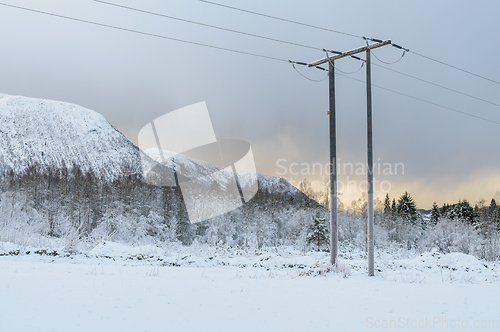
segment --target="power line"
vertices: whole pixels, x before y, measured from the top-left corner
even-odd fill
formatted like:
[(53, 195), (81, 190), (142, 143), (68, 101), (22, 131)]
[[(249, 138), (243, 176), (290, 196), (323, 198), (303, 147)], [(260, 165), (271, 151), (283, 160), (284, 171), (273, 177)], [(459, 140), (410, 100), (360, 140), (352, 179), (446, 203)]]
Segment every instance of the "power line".
[[(310, 46), (281, 40), (231, 29), (221, 27), (198, 22), (175, 17), (154, 12), (149, 11), (100, 0), (92, 0), (99, 3), (100, 3), (125, 9), (148, 14), (193, 24), (221, 30), (244, 35), (287, 44), (317, 50), (325, 50), (320, 48)], [(480, 98), (445, 87), (419, 78), (406, 74), (397, 71), (386, 67), (375, 64), (374, 65), (420, 81), (472, 98), (498, 106), (500, 105)], [(384, 64), (393, 64), (399, 62), (409, 50), (398, 46), (398, 48), (403, 49), (403, 52), (399, 59), (393, 62), (386, 62), (382, 60), (373, 52), (372, 53), (374, 57)], [(351, 73), (345, 72), (336, 67), (334, 68), (338, 71), (345, 74), (353, 74), (358, 72), (362, 67)], [(294, 67), (297, 72), (306, 78), (313, 81), (318, 81), (305, 76)], [(208, 1), (199, 0), (204, 2), (213, 3)], [(363, 61), (361, 58), (353, 57), (358, 59)], [(341, 52), (333, 52), (337, 54)]]
[(14, 5), (4, 3), (0, 3), (0, 5), (23, 10), (37, 13), (70, 20), (94, 25), (113, 29), (118, 30), (130, 32), (137, 34), (169, 40), (200, 46), (220, 50), (247, 55), (284, 62), (289, 62), (289, 60), (248, 52), (242, 51), (206, 44), (185, 40), (161, 35), (150, 33), (140, 31), (106, 24), (85, 20), (66, 16), (42, 11)]
[[(456, 112), (465, 115), (469, 116), (496, 124), (500, 124), (500, 122), (498, 122), (472, 114), (465, 112), (446, 106), (422, 99), (380, 86), (372, 84), (372, 86), (397, 94), (416, 100), (436, 106)], [(401, 72), (384, 67), (380, 65), (375, 65), (377, 66), (400, 74), (406, 76), (440, 87), (457, 93), (477, 99), (483, 101), (496, 105), (496, 104), (473, 96), (465, 94), (461, 92), (427, 81), (418, 78)], [(327, 78), (319, 80), (310, 79), (298, 71), (295, 67), (293, 62), (291, 62), (293, 67), (300, 75), (309, 80), (315, 82), (320, 82)], [(362, 66), (355, 72), (351, 73), (346, 73), (341, 71), (334, 67), (336, 71), (349, 75), (358, 72), (363, 66), (365, 59), (358, 59), (363, 62)], [(342, 74), (337, 74), (339, 75), (358, 82), (365, 83), (367, 82), (361, 80), (350, 77)], [(323, 68), (318, 66), (313, 67), (316, 69), (327, 70)]]
[[(155, 34), (140, 31), (91, 21), (71, 17), (47, 12), (33, 9), (4, 3), (0, 3), (0, 5), (23, 10), (46, 15), (65, 19), (109, 28), (133, 33), (153, 37), (180, 42), (193, 45), (205, 47), (241, 54), (278, 61), (283, 62), (290, 62), (290, 60), (283, 59), (259, 54), (242, 51), (206, 44)], [(386, 88), (380, 86), (374, 85), (376, 87), (401, 95), (446, 109), (496, 124), (500, 124), (500, 122), (498, 122), (458, 110), (408, 95)], [(421, 81), (458, 93), (480, 100), (496, 105), (499, 105), (470, 95), (469, 95), (418, 78), (387, 68), (383, 67), (384, 68)], [(338, 75), (360, 82), (365, 83), (362, 81), (345, 75), (339, 74)]]
[[(313, 79), (308, 77), (303, 74), (295, 67), (295, 63), (293, 62), (289, 62), (291, 63), (294, 70), (303, 77), (308, 80), (314, 82), (321, 82), (327, 79), (328, 78), (328, 74), (322, 79)], [(320, 68), (319, 66), (318, 68)]]
[[(456, 90), (422, 79), (402, 72), (374, 63), (371, 64), (383, 69), (394, 72), (401, 75), (426, 83), (446, 90), (465, 96), (487, 103), (500, 107), (500, 104), (490, 101)], [(367, 62), (364, 59), (354, 56), (350, 57), (363, 62)], [(346, 73), (336, 68), (339, 72), (346, 74), (353, 74), (357, 72), (350, 73)], [(372, 54), (378, 59), (375, 55), (372, 50)], [(340, 52), (333, 52), (334, 53), (341, 54)], [(326, 51), (332, 53), (331, 51)], [(401, 58), (397, 61), (401, 60), (402, 56)]]
[(277, 17), (265, 14), (247, 10), (222, 4), (210, 1), (204, 0), (199, 0), (199, 1), (210, 4), (235, 10), (252, 14), (269, 18), (299, 25), (317, 29), (348, 36), (359, 38), (364, 38), (361, 36), (357, 35), (339, 31), (321, 27), (304, 23)]
[[(265, 58), (271, 59), (284, 62), (289, 60), (276, 58), (248, 52), (241, 51), (225, 48), (194, 42), (148, 33), (94, 22), (78, 19), (56, 14), (49, 13), (23, 7), (0, 3), (2, 5), (53, 16), (72, 20), (106, 27), (150, 36), (182, 42), (216, 49)], [(214, 28), (247, 35), (270, 40), (314, 49), (323, 50), (318, 48), (279, 40), (266, 37), (223, 28), (177, 18), (165, 15), (124, 6), (98, 0), (94, 0), (94, 1), (110, 5), (150, 14), (174, 19), (191, 23), (212, 27)], [(478, 100), (497, 106), (500, 106), (499, 104), (480, 98), (428, 81), (379, 65), (373, 64), (374, 65), (385, 69), (438, 87)], [(343, 72), (337, 68), (335, 69), (341, 72)], [(365, 61), (363, 60), (358, 58), (358, 60)]]
[[(500, 122), (499, 122), (485, 118), (469, 113), (465, 112), (446, 106), (442, 105), (429, 101), (416, 97), (409, 95), (393, 90), (380, 86), (372, 84), (374, 86), (380, 89), (381, 89), (400, 95), (416, 100), (429, 104), (443, 108), (455, 112), (472, 117), (489, 122), (500, 125)], [(367, 83), (365, 81), (357, 79), (344, 75), (340, 74), (336, 75), (342, 76), (355, 81), (363, 83)]]
[(434, 83), (414, 76), (405, 73), (389, 68), (374, 63), (373, 65), (382, 68), (399, 74), (431, 85), (462, 95), (478, 100), (497, 106), (500, 106), (500, 104), (493, 102), (465, 93)]
[(121, 8), (134, 11), (148, 14), (170, 19), (192, 24), (198, 25), (211, 28), (230, 32), (262, 39), (268, 40), (281, 43), (317, 50), (323, 50), (320, 48), (306, 45), (277, 39), (254, 34), (222, 27), (212, 25), (184, 19), (171, 16), (149, 11), (117, 4), (105, 1), (97, 0), (93, 0), (93, 1), (104, 4)]
[(382, 63), (389, 65), (395, 64), (396, 63), (403, 59), (404, 55), (405, 55), (406, 51), (403, 51), (402, 55), (395, 61), (391, 62), (387, 62), (382, 60), (378, 57), (376, 55), (372, 50), (372, 55), (379, 61)]
[(364, 62), (363, 61), (361, 65), (357, 70), (350, 72), (346, 72), (339, 69), (338, 68), (337, 66), (334, 66), (334, 69), (339, 72), (347, 75), (351, 75), (355, 74), (361, 70), (364, 66)]
[(474, 73), (460, 68), (443, 62), (439, 60), (434, 59), (430, 57), (423, 55), (413, 51), (409, 51), (412, 53), (419, 56), (427, 59), (441, 64), (452, 68), (466, 73), (483, 79), (500, 85), (500, 82), (496, 81), (491, 79)]
[[(364, 39), (366, 40), (367, 38), (357, 35), (339, 31), (295, 21), (286, 19), (252, 11), (230, 6), (210, 1), (204, 0), (199, 0), (199, 1), (210, 4), (235, 10), (252, 14), (278, 20), (321, 30), (354, 37)], [(450, 64), (444, 62), (430, 57), (408, 49), (405, 49), (406, 51), (435, 62), (449, 67), (463, 72), (474, 76), (500, 85), (500, 82), (469, 71)], [(377, 39), (368, 38), (371, 40), (375, 40)], [(400, 48), (399, 44), (397, 47)]]

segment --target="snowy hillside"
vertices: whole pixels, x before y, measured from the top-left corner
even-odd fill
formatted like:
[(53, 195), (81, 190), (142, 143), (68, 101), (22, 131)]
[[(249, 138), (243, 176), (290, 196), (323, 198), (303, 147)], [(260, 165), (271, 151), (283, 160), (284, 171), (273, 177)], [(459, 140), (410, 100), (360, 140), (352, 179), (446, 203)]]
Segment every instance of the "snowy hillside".
[[(79, 165), (84, 172), (91, 171), (104, 180), (112, 180), (124, 173), (142, 173), (141, 154), (143, 161), (148, 158), (132, 143), (116, 129), (100, 114), (77, 105), (63, 102), (0, 94), (0, 172), (4, 175), (11, 171), (18, 175), (36, 163), (42, 170), (50, 169), (60, 169), (65, 166)], [(193, 160), (178, 154), (175, 158), (178, 173), (195, 173), (209, 175), (206, 180), (208, 184), (214, 181), (223, 184), (228, 180), (227, 172), (219, 172), (219, 168), (202, 161)], [(259, 189), (280, 190), (295, 194), (301, 193), (285, 180), (258, 173)], [(249, 173), (241, 172), (240, 180), (243, 187), (249, 181)], [(159, 159), (152, 156), (151, 165), (155, 164), (154, 159)]]
[(61, 102), (16, 96), (0, 95), (0, 168), (4, 174), (10, 171), (19, 174), (36, 163), (43, 168), (61, 169), (65, 164), (68, 168), (74, 164), (79, 165), (83, 171), (91, 170), (99, 177), (110, 180), (121, 174), (124, 168), (136, 172), (140, 172), (140, 165), (138, 155), (138, 149), (110, 124), (106, 120), (102, 115), (77, 105)]

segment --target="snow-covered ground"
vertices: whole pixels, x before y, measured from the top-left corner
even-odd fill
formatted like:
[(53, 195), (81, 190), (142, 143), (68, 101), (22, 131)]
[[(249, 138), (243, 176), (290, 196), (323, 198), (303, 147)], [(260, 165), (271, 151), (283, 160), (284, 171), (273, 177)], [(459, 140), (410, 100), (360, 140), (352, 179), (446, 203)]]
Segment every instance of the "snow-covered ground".
[(498, 263), (482, 262), (471, 256), (457, 253), (444, 255), (436, 252), (417, 255), (379, 253), (377, 260), (377, 277), (366, 277), (366, 265), (363, 253), (343, 251), (338, 269), (332, 270), (327, 263), (327, 253), (303, 252), (289, 248), (265, 251), (212, 248), (202, 246), (157, 248), (153, 246), (133, 247), (105, 241), (85, 254), (69, 255), (53, 249), (24, 248), (8, 243), (0, 243), (0, 331), (344, 331), (385, 330), (385, 324), (395, 330), (410, 328), (419, 330), (467, 328), (499, 331), (500, 267)]

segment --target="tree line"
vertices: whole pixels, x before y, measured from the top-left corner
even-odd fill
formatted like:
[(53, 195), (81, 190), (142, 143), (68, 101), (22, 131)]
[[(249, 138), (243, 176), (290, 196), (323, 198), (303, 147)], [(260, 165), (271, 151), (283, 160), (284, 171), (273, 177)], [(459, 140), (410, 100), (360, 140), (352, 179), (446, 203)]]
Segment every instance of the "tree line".
[[(200, 223), (190, 224), (180, 188), (155, 186), (145, 183), (140, 175), (123, 168), (122, 176), (112, 181), (106, 181), (98, 177), (92, 172), (83, 170), (77, 165), (41, 171), (35, 164), (21, 174), (8, 173), (0, 177), (0, 241), (15, 242), (22, 244), (42, 243), (63, 246), (70, 252), (93, 246), (100, 241), (107, 240), (135, 245), (179, 242), (188, 246), (195, 242), (218, 246), (258, 248), (291, 245), (303, 249), (328, 250), (329, 232), (329, 214), (327, 209), (298, 191), (282, 190), (288, 186), (284, 179), (277, 180), (270, 186), (260, 186), (257, 194), (250, 202), (233, 211)], [(434, 205), (429, 217), (420, 213), (412, 196), (406, 192), (397, 198), (390, 198), (388, 194), (383, 201), (375, 201), (375, 243), (377, 250), (407, 250), (417, 252), (436, 250), (447, 252), (457, 251), (475, 255), (480, 258), (500, 259), (500, 209), (493, 198), (488, 206), (483, 201), (473, 206), (466, 200), (454, 204)], [(342, 250), (366, 250), (367, 231), (366, 212), (367, 201), (365, 195), (350, 204), (350, 208), (339, 209), (339, 242)], [(221, 199), (215, 194), (210, 196), (214, 205)], [(325, 191), (318, 200), (323, 204), (327, 203)]]
[[(491, 260), (500, 260), (500, 209), (494, 197), (487, 206), (484, 200), (480, 200), (473, 206), (466, 200), (462, 200), (455, 204), (444, 204), (439, 208), (435, 202), (430, 213), (421, 213), (414, 199), (408, 192), (404, 192), (401, 196), (391, 199), (387, 193), (383, 201), (376, 199), (374, 203), (375, 209), (375, 245), (380, 250), (397, 250), (401, 249), (419, 252), (436, 250), (446, 253), (456, 251), (474, 255), (480, 258)], [(367, 196), (364, 194), (358, 199), (347, 205), (338, 200), (339, 211), (338, 220), (340, 245), (346, 248), (366, 250), (367, 238)], [(325, 218), (314, 217), (310, 232), (309, 242), (319, 250), (328, 250), (329, 230), (323, 223), (329, 223)], [(314, 191), (305, 179), (298, 186), (310, 197), (316, 199), (325, 206), (329, 207), (329, 186), (325, 183), (323, 190)]]
[[(35, 164), (21, 174), (10, 172), (0, 177), (0, 241), (16, 241), (31, 234), (43, 237), (44, 241), (61, 243), (70, 251), (86, 243), (90, 245), (102, 240), (109, 240), (132, 244), (167, 242), (178, 242), (188, 246), (195, 241), (217, 245), (261, 247), (305, 242), (307, 227), (311, 222), (310, 217), (320, 206), (298, 191), (283, 190), (286, 186), (282, 180), (276, 182), (275, 187), (260, 188), (254, 198), (250, 202), (235, 210), (215, 218), (195, 224), (190, 223), (180, 187), (166, 187), (150, 185), (143, 181), (142, 176), (127, 169), (122, 170), (123, 175), (110, 182), (98, 177), (91, 171), (82, 170), (78, 165), (64, 166), (58, 169), (43, 169)], [(215, 194), (210, 196), (211, 204), (217, 204), (224, 199)]]

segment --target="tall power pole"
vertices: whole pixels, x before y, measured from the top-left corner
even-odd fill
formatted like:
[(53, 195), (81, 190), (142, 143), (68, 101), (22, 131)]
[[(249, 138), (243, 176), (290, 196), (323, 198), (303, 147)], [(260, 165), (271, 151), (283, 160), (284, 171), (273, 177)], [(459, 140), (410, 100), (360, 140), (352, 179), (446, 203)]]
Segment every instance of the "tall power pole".
[(336, 265), (338, 245), (337, 240), (338, 236), (337, 215), (337, 196), (336, 137), (335, 88), (334, 61), (339, 59), (357, 54), (357, 53), (366, 52), (367, 73), (366, 71), (367, 97), (367, 161), (368, 167), (367, 171), (368, 191), (368, 235), (368, 276), (374, 276), (374, 238), (373, 234), (374, 224), (373, 193), (373, 156), (372, 133), (372, 110), (371, 87), (371, 50), (380, 47), (391, 44), (391, 40), (381, 41), (377, 41), (377, 43), (369, 45), (309, 63), (307, 67), (315, 67), (328, 62), (329, 64), (329, 114), (330, 148), (330, 226), (331, 232), (330, 236), (331, 242), (331, 246), (330, 250), (331, 256), (331, 263)]
[(336, 264), (338, 245), (337, 220), (337, 174), (336, 163), (337, 159), (336, 152), (336, 120), (335, 97), (335, 71), (333, 60), (329, 62), (329, 122), (330, 144), (330, 247), (330, 261), (332, 265)]
[(372, 107), (371, 84), (371, 53), (370, 49), (366, 49), (366, 73), (367, 95), (367, 165), (368, 197), (368, 230), (367, 234), (368, 240), (368, 272), (369, 276), (374, 276), (374, 241), (373, 237), (374, 221), (373, 194), (373, 153), (372, 130)]

